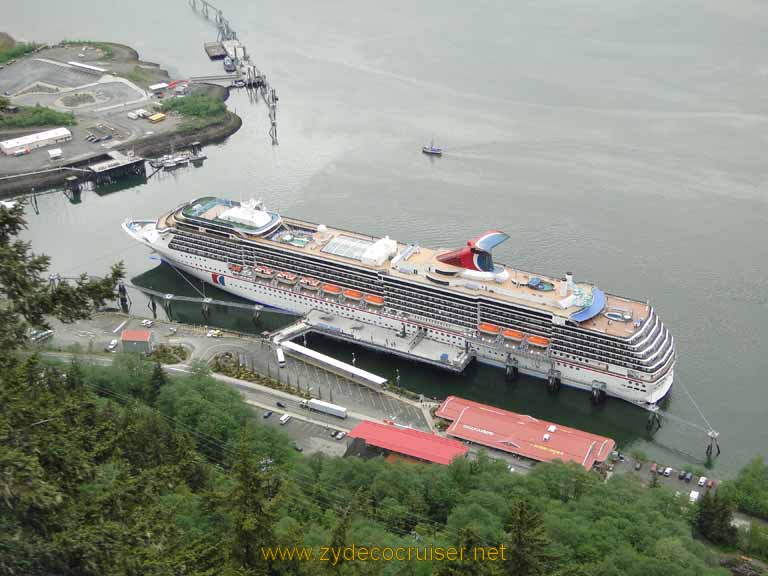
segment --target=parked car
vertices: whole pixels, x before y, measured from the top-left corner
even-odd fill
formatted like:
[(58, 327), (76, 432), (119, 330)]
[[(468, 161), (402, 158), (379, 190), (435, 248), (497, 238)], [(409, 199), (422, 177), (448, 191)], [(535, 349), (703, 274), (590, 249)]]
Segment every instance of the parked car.
[(152, 320), (146, 319), (144, 320), (142, 320), (141, 324), (143, 327), (150, 328), (154, 325), (154, 322)]
[(642, 462), (638, 461), (635, 464), (634, 469), (637, 471), (641, 470), (642, 466)]
[(707, 482), (706, 486), (708, 489), (712, 489), (715, 485), (715, 481), (713, 479), (709, 479)]
[(614, 470), (614, 466), (613, 464), (609, 464), (607, 468), (608, 472), (613, 472)]
[(119, 344), (117, 339), (112, 339), (109, 343), (104, 349), (108, 352), (116, 352), (117, 350), (118, 344)]
[(679, 474), (678, 475), (678, 479), (683, 480), (685, 477), (687, 473), (685, 470), (680, 470)]
[(221, 330), (216, 329), (212, 329), (207, 332), (206, 336), (212, 338), (217, 338), (222, 336), (223, 334)]
[(689, 473), (686, 473), (685, 478), (684, 477), (685, 482), (690, 483), (693, 477), (693, 475), (691, 472), (687, 472)]
[(654, 461), (651, 466), (650, 471), (651, 474), (655, 474), (657, 471), (657, 465)]
[(266, 419), (272, 416), (273, 415), (273, 411), (272, 410), (268, 410), (263, 413), (263, 418)]
[(701, 476), (698, 482), (698, 486), (702, 487), (706, 486), (707, 480), (708, 479), (704, 476)]
[(331, 438), (335, 438), (338, 432), (339, 431), (333, 430), (331, 430), (330, 435)]
[(664, 471), (664, 476), (667, 477), (671, 477), (673, 470), (671, 467), (667, 467)]
[(291, 444), (294, 449), (295, 450), (299, 452), (303, 452), (303, 448), (300, 446), (299, 446), (297, 442), (293, 441)]
[(346, 432), (342, 431), (341, 431), (337, 433), (336, 438), (337, 440), (341, 440), (346, 436)]

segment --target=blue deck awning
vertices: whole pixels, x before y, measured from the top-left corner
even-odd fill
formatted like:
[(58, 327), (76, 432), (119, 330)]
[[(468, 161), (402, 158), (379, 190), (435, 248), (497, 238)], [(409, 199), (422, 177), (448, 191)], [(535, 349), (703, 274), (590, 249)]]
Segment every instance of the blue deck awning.
[(592, 304), (574, 313), (570, 317), (570, 319), (576, 322), (583, 322), (592, 318), (599, 314), (604, 309), (606, 301), (606, 296), (604, 292), (595, 287), (594, 286), (592, 293)]

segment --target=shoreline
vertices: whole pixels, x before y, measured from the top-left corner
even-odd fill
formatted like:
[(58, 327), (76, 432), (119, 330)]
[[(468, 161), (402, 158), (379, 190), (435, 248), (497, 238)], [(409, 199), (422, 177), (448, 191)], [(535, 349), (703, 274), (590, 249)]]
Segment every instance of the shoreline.
[[(14, 197), (27, 194), (33, 190), (41, 191), (63, 185), (72, 172), (64, 168), (81, 166), (111, 150), (123, 152), (131, 151), (140, 156), (152, 156), (166, 154), (175, 149), (186, 147), (193, 142), (200, 142), (203, 146), (223, 142), (242, 127), (242, 118), (228, 109), (222, 118), (197, 130), (190, 131), (174, 130), (127, 141), (107, 150), (96, 151), (93, 155), (59, 167), (42, 168), (32, 172), (43, 172), (25, 175), (29, 170), (3, 173), (0, 178), (0, 198)], [(111, 42), (101, 43), (110, 46), (121, 55), (120, 63), (129, 62), (135, 62), (148, 66), (156, 66), (156, 72), (168, 78), (168, 72), (159, 65), (140, 60), (138, 52), (129, 46)], [(209, 95), (225, 102), (229, 97), (229, 88), (215, 84), (200, 84), (199, 88)], [(18, 133), (29, 133), (50, 128), (49, 126), (19, 128)], [(147, 86), (138, 86), (145, 90)]]

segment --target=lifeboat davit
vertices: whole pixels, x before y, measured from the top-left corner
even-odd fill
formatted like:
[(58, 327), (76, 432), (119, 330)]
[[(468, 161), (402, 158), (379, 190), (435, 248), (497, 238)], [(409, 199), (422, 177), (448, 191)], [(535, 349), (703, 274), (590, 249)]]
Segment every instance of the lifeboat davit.
[(549, 343), (550, 343), (549, 339), (539, 336), (531, 336), (528, 338), (528, 342), (530, 345), (544, 348), (548, 347)]
[(257, 266), (259, 267), (254, 268), (254, 272), (257, 277), (266, 278), (272, 278), (274, 275), (274, 271), (270, 268), (262, 266)]
[(281, 283), (288, 284), (292, 285), (298, 283), (298, 275), (288, 272), (277, 272), (276, 279)]
[(365, 296), (365, 302), (370, 305), (374, 306), (379, 307), (384, 305), (384, 298), (380, 296), (370, 294)]
[(343, 291), (344, 297), (350, 300), (356, 301), (360, 301), (363, 296), (362, 292), (352, 289), (347, 289)]
[(505, 329), (503, 332), (503, 336), (506, 340), (517, 341), (521, 341), (524, 337), (524, 333), (516, 330), (510, 329)]
[(302, 288), (307, 290), (314, 291), (319, 290), (320, 285), (320, 281), (313, 278), (305, 277), (300, 280), (300, 284)]
[(478, 327), (479, 331), (483, 334), (497, 336), (501, 330), (501, 327), (491, 324), (485, 323), (481, 323)]
[(338, 295), (342, 293), (341, 287), (331, 284), (323, 284), (322, 289), (323, 292), (330, 295)]

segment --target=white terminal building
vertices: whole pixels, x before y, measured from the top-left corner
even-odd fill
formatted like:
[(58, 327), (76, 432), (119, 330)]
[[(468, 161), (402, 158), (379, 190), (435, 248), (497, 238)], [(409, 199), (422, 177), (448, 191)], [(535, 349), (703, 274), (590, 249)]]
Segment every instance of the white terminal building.
[(13, 155), (20, 152), (29, 151), (51, 145), (71, 141), (72, 139), (72, 133), (66, 128), (61, 127), (28, 135), (14, 139), (4, 141), (0, 141), (0, 152), (6, 155)]

